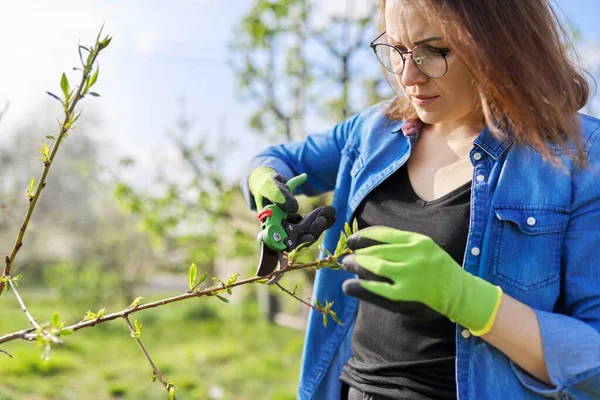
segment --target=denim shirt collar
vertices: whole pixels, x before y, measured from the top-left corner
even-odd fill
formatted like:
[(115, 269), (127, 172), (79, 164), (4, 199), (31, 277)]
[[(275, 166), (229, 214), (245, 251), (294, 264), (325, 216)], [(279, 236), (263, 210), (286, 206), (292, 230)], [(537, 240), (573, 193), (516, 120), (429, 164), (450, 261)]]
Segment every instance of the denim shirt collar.
[[(474, 141), (473, 144), (479, 147), (495, 160), (498, 159), (507, 148), (509, 148), (514, 140), (514, 134), (509, 128), (501, 129), (499, 128), (491, 130), (487, 125), (480, 133)], [(423, 124), (420, 120), (407, 122), (399, 121), (395, 123), (392, 132), (396, 133), (401, 132), (410, 139), (413, 144), (418, 140)]]
[(479, 147), (495, 160), (498, 159), (507, 148), (509, 148), (514, 140), (514, 135), (510, 129), (495, 129), (493, 130), (486, 126), (474, 141), (474, 145)]

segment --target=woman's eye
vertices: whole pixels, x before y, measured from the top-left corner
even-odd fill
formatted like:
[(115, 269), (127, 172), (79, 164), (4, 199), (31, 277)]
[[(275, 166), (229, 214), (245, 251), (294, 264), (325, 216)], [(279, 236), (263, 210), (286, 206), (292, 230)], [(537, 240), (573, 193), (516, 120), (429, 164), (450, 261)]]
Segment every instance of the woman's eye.
[(428, 47), (430, 46), (422, 48), (425, 55), (434, 56), (439, 55), (442, 53), (441, 49), (433, 48), (435, 47)]

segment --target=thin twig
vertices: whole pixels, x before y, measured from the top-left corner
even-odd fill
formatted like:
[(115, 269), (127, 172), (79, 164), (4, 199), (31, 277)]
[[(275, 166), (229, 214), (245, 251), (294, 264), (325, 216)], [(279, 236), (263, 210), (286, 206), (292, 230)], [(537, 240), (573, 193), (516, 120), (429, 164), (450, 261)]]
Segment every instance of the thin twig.
[[(329, 256), (324, 259), (305, 264), (290, 267), (284, 270), (276, 271), (264, 277), (256, 276), (235, 282), (229, 285), (223, 285), (215, 286), (196, 292), (190, 292), (172, 297), (145, 304), (140, 304), (135, 307), (126, 309), (122, 311), (106, 315), (92, 320), (84, 321), (62, 328), (65, 330), (75, 331), (119, 318), (137, 312), (196, 297), (213, 296), (229, 289), (239, 286), (254, 283), (261, 281), (265, 282), (273, 277), (293, 271), (322, 266), (335, 260), (336, 258)], [(0, 344), (16, 339), (35, 340), (36, 335), (32, 333), (33, 329), (17, 331), (0, 337)]]
[[(84, 65), (81, 81), (72, 100), (66, 97), (63, 104), (65, 111), (64, 119), (60, 126), (58, 135), (47, 159), (44, 163), (44, 168), (36, 189), (35, 194), (29, 198), (29, 203), (24, 220), (20, 228), (14, 245), (10, 255), (5, 257), (5, 266), (2, 277), (6, 277), (10, 274), (11, 268), (16, 256), (23, 244), (22, 240), (38, 200), (42, 191), (46, 185), (46, 180), (51, 166), (62, 141), (71, 128), (74, 119), (73, 114), (78, 103), (86, 94), (88, 78), (93, 69), (94, 64), (98, 55), (102, 49), (100, 47), (99, 34), (94, 47), (93, 51), (89, 54), (86, 65)], [(5, 283), (0, 281), (0, 296), (5, 288)]]
[(12, 281), (11, 277), (7, 277), (9, 284), (22, 308), (31, 324), (33, 325), (34, 329), (30, 331), (36, 330), (38, 333), (34, 335), (32, 340), (36, 338), (38, 334), (48, 338), (55, 343), (62, 344), (62, 341), (57, 337), (49, 333), (37, 323), (36, 319), (33, 317), (27, 309), (21, 297), (16, 289), (16, 284)]
[(13, 356), (11, 354), (4, 350), (0, 349), (0, 352), (5, 354), (11, 358), (13, 358)]
[(294, 298), (304, 304), (310, 307), (314, 310), (320, 312), (322, 312), (319, 308), (311, 304), (304, 300), (299, 297), (294, 293), (285, 288), (278, 283), (275, 283), (280, 289)]
[(22, 308), (30, 322), (36, 329), (41, 331), (42, 329), (35, 319), (29, 312), (26, 307), (21, 297), (16, 289), (16, 286), (12, 280), (11, 277), (7, 277), (9, 284)]
[(157, 378), (163, 385), (168, 392), (170, 391), (170, 387), (169, 383), (161, 374), (149, 355), (147, 351), (139, 338), (133, 335), (136, 330), (132, 325), (129, 319), (127, 314), (123, 315), (123, 317), (132, 335), (138, 344), (152, 368), (154, 373)]

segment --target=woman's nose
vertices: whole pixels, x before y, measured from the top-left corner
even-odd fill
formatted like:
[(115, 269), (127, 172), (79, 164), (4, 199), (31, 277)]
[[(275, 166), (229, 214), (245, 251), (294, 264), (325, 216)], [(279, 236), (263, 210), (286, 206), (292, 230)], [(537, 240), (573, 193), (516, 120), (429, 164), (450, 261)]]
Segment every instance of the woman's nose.
[(406, 55), (405, 65), (401, 77), (401, 83), (405, 86), (411, 86), (417, 83), (424, 83), (430, 78), (424, 74), (417, 68), (415, 63), (410, 55)]

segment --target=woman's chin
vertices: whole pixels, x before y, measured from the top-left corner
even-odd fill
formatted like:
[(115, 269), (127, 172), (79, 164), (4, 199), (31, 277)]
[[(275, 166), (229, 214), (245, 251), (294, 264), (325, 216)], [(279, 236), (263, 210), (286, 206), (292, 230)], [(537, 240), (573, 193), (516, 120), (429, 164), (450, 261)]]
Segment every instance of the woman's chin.
[(416, 107), (417, 115), (418, 115), (420, 120), (426, 124), (432, 125), (435, 124), (440, 123), (443, 119), (438, 113), (425, 111)]

